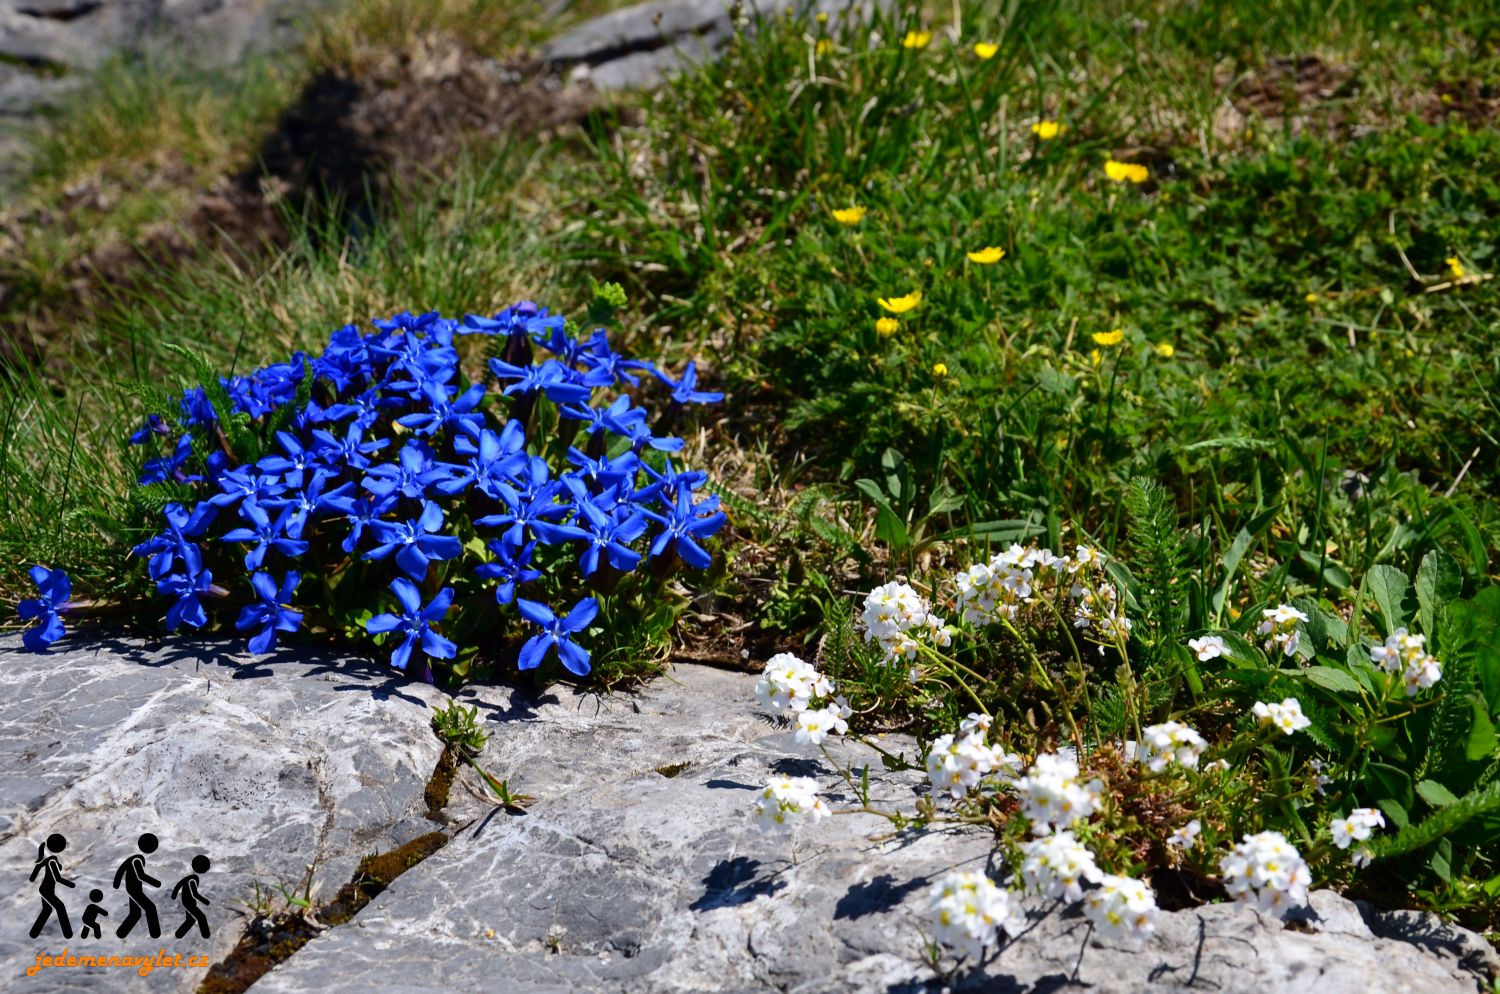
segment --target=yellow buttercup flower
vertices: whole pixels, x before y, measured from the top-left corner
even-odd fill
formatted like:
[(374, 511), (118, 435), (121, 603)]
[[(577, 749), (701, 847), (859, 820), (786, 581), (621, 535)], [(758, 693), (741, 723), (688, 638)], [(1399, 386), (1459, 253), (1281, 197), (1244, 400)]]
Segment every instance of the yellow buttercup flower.
[(926, 47), (930, 42), (932, 36), (930, 32), (920, 31), (913, 31), (907, 33), (902, 42), (903, 47), (907, 49), (921, 49)]
[(832, 52), (834, 48), (833, 40), (824, 38), (817, 41), (815, 45), (815, 54), (820, 56), (828, 54)]
[(1100, 351), (1096, 348), (1090, 351), (1090, 358), (1092, 365), (1097, 366), (1101, 363), (1102, 359)]
[(823, 12), (819, 12), (816, 16), (816, 21), (820, 24), (827, 24), (829, 17), (828, 13), (825, 11)]
[(1137, 184), (1145, 182), (1149, 177), (1149, 171), (1147, 167), (1139, 164), (1119, 162), (1110, 158), (1105, 165), (1105, 171), (1108, 178), (1113, 181), (1118, 182), (1128, 181)]
[(837, 222), (847, 225), (858, 224), (866, 215), (867, 209), (861, 206), (855, 206), (847, 208), (831, 210), (832, 215)]
[(948, 368), (944, 363), (938, 362), (932, 368), (932, 372), (934, 376), (940, 378), (948, 375)]
[(998, 45), (986, 42), (978, 42), (973, 45), (973, 50), (976, 56), (982, 60), (987, 60), (993, 57), (998, 51)]
[(875, 325), (877, 333), (883, 337), (887, 337), (895, 333), (899, 328), (899, 323), (896, 319), (887, 317), (878, 318)]
[(997, 247), (992, 246), (966, 253), (969, 260), (975, 264), (986, 265), (995, 263), (1001, 260), (1005, 255), (1004, 249)]
[(894, 297), (886, 299), (877, 299), (878, 304), (889, 313), (902, 314), (911, 311), (920, 303), (923, 294), (919, 291), (914, 291), (910, 294), (900, 297)]
[(1455, 280), (1463, 279), (1465, 271), (1458, 257), (1448, 257), (1445, 261), (1449, 268), (1451, 278)]
[(1043, 120), (1031, 125), (1031, 132), (1040, 140), (1045, 141), (1051, 140), (1066, 132), (1068, 126), (1055, 121)]
[(1092, 334), (1093, 341), (1098, 345), (1107, 347), (1119, 344), (1124, 339), (1124, 332), (1120, 329), (1116, 329), (1108, 332), (1097, 332)]
[(1320, 298), (1316, 292), (1310, 292), (1305, 295), (1304, 300), (1309, 305), (1317, 303)]
[(1155, 347), (1155, 351), (1157, 355), (1163, 358), (1172, 358), (1175, 354), (1175, 348), (1171, 343), (1165, 342), (1160, 342)]

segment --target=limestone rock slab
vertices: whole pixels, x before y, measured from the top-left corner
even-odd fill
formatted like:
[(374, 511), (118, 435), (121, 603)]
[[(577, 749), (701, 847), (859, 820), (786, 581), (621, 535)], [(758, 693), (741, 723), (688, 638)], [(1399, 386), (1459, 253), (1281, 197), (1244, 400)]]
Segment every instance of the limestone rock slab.
[[(253, 894), (253, 883), (297, 885), (311, 861), (324, 899), (349, 880), (363, 855), (388, 850), (438, 827), (425, 817), (424, 788), (442, 750), (430, 727), (430, 706), (444, 696), (428, 687), (403, 683), (381, 665), (353, 660), (329, 665), (290, 653), (254, 660), (226, 655), (215, 645), (176, 640), (163, 650), (125, 641), (35, 655), (21, 651), (18, 638), (0, 640), (0, 893), (0, 977), (18, 978), (40, 951), (140, 955), (163, 948), (220, 958), (235, 944), (247, 921), (236, 909)], [(124, 894), (111, 887), (113, 873), (146, 831), (161, 840), (146, 869), (165, 885), (153, 894), (164, 934), (154, 943), (141, 928), (123, 941), (112, 934), (126, 912)], [(159, 971), (144, 979), (126, 971), (44, 970), (26, 982), (26, 991), (109, 990), (191, 990), (202, 980), (202, 971)], [(69, 910), (76, 937), (64, 940), (54, 920), (36, 940), (27, 934), (42, 905), (30, 875), (39, 845), (54, 831), (67, 837), (60, 865), (78, 886), (58, 889)], [(168, 892), (200, 851), (213, 861), (200, 889), (210, 900), (211, 939), (172, 937), (184, 914)], [(91, 887), (106, 892), (103, 938), (82, 940), (76, 932)]]

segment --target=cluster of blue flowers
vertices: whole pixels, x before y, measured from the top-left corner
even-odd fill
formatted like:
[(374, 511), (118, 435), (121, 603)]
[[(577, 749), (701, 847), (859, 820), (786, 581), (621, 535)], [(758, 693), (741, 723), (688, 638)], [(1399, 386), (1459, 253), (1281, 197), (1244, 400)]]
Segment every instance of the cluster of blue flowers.
[[(332, 631), (357, 623), (394, 646), (390, 661), (403, 671), (420, 651), (424, 678), (432, 679), (431, 660), (452, 660), (459, 647), (440, 630), (503, 641), (507, 605), (539, 629), (518, 652), (521, 669), (536, 668), (553, 648), (566, 669), (582, 677), (590, 671), (590, 654), (576, 639), (595, 619), (600, 605), (586, 595), (562, 612), (523, 595), (531, 585), (573, 599), (569, 591), (607, 591), (649, 559), (653, 576), (664, 577), (679, 563), (702, 570), (712, 562), (703, 542), (725, 523), (716, 497), (699, 494), (707, 474), (674, 467), (671, 457), (684, 443), (667, 433), (685, 405), (716, 403), (723, 395), (699, 390), (692, 363), (679, 379), (614, 352), (602, 327), (583, 339), (570, 334), (562, 317), (524, 301), (490, 318), (399, 314), (364, 333), (352, 324), (335, 332), (322, 355), (296, 354), (288, 361), (185, 392), (175, 416), (151, 415), (131, 441), (154, 449), (138, 479), (196, 495), (166, 504), (162, 532), (136, 547), (158, 592), (168, 598), (166, 628), (203, 627), (216, 605), (238, 607), (234, 627), (250, 634), (250, 649), (263, 654), (309, 619)], [(53, 605), (67, 601), (66, 581), (48, 593), (54, 572), (38, 579), (44, 597), (29, 609), (45, 624), (28, 632), (28, 645), (45, 646), (62, 633)], [(460, 361), (459, 336), (485, 336), (496, 386), (465, 380)], [(644, 372), (663, 382), (669, 400), (654, 423), (634, 396)], [(376, 614), (371, 592), (389, 588), (396, 610)], [(314, 593), (297, 596), (310, 570), (318, 577)], [(551, 354), (534, 362), (534, 348)]]

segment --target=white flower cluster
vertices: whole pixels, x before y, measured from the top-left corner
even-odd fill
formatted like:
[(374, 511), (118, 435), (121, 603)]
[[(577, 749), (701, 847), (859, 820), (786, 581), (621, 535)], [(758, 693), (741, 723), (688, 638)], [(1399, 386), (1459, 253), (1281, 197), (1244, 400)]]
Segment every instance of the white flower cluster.
[(999, 931), (1020, 932), (1021, 926), (1020, 917), (1013, 911), (1009, 893), (999, 888), (985, 874), (969, 871), (953, 871), (943, 878), (930, 891), (930, 904), (937, 940), (950, 947), (978, 959), (983, 957), (985, 947), (995, 942)]
[(1405, 627), (1395, 630), (1382, 644), (1370, 648), (1371, 661), (1384, 671), (1402, 672), (1407, 696), (1414, 696), (1421, 690), (1431, 687), (1442, 678), (1441, 663), (1426, 651), (1424, 635), (1409, 633)]
[(1167, 844), (1174, 847), (1185, 849), (1192, 849), (1201, 831), (1201, 821), (1197, 819), (1192, 819), (1185, 825), (1175, 830), (1167, 840)]
[(957, 737), (951, 734), (940, 736), (931, 745), (926, 759), (927, 774), (935, 792), (947, 793), (955, 799), (963, 797), (968, 791), (979, 785), (986, 775), (999, 771), (1004, 779), (1013, 779), (1021, 759), (997, 746), (988, 745), (985, 740), (988, 721), (982, 727), (965, 726)]
[[(831, 734), (843, 735), (848, 731), (847, 719), (853, 714), (843, 696), (834, 697), (835, 686), (812, 666), (791, 653), (781, 653), (771, 657), (755, 687), (756, 696), (763, 706), (774, 712), (791, 714), (796, 729), (795, 740), (819, 745)], [(820, 709), (812, 709), (814, 700), (825, 700), (825, 706)]]
[[(1386, 823), (1383, 813), (1374, 808), (1356, 808), (1346, 817), (1333, 819), (1330, 824), (1330, 830), (1334, 844), (1340, 849), (1347, 849), (1354, 842), (1362, 842), (1368, 840), (1375, 829), (1385, 827)], [(1368, 864), (1373, 857), (1366, 847), (1359, 847), (1352, 857), (1355, 866), (1362, 867)]]
[(1014, 621), (1022, 605), (1033, 600), (1034, 587), (1048, 569), (1059, 574), (1069, 561), (1066, 557), (1057, 557), (1049, 549), (1013, 544), (1010, 548), (993, 556), (987, 564), (974, 564), (954, 577), (964, 621), (977, 626), (984, 626), (1002, 618)]
[(1098, 883), (1102, 876), (1090, 851), (1077, 840), (1071, 831), (1064, 830), (1048, 835), (1039, 836), (1023, 844), (1022, 851), (1024, 855), (1021, 872), (1026, 888), (1044, 897), (1074, 901), (1082, 900), (1084, 894), (1082, 882)]
[(1281, 651), (1284, 656), (1291, 657), (1295, 655), (1300, 644), (1301, 632), (1297, 626), (1298, 622), (1306, 623), (1309, 619), (1303, 612), (1289, 605), (1282, 604), (1273, 609), (1263, 609), (1263, 619), (1256, 632), (1266, 637), (1263, 643), (1264, 648), (1269, 652)]
[(1233, 851), (1222, 858), (1219, 865), (1227, 892), (1242, 905), (1255, 906), (1258, 911), (1283, 914), (1290, 908), (1306, 904), (1308, 887), (1311, 879), (1309, 869), (1297, 850), (1278, 832), (1269, 831), (1245, 836)]
[(1286, 735), (1290, 735), (1311, 725), (1311, 721), (1303, 713), (1299, 701), (1295, 698), (1287, 698), (1279, 703), (1256, 702), (1252, 709), (1260, 725), (1273, 725), (1278, 728)]
[(772, 778), (753, 802), (758, 826), (764, 831), (773, 831), (788, 835), (804, 822), (815, 822), (830, 815), (829, 807), (817, 796), (817, 783), (813, 778), (778, 776)]
[(875, 588), (866, 598), (861, 619), (865, 641), (878, 640), (888, 660), (904, 659), (911, 660), (917, 656), (921, 638), (939, 647), (951, 645), (951, 634), (944, 619), (932, 613), (926, 600), (906, 583), (891, 582)]
[(1152, 772), (1161, 772), (1169, 763), (1174, 762), (1185, 768), (1196, 769), (1201, 755), (1208, 743), (1194, 729), (1175, 721), (1169, 721), (1160, 724), (1149, 726), (1142, 730), (1145, 763)]
[(1080, 784), (1080, 769), (1075, 759), (1059, 754), (1039, 755), (1025, 776), (1016, 781), (1015, 788), (1022, 802), (1023, 812), (1031, 821), (1033, 835), (1044, 835), (1056, 829), (1067, 828), (1076, 822), (1090, 817), (1098, 807), (1103, 787), (1098, 779)]
[(1084, 913), (1104, 939), (1123, 940), (1140, 943), (1154, 932), (1157, 907), (1153, 892), (1144, 882), (1124, 876), (1106, 875), (1099, 882), (1099, 886), (1084, 897)]

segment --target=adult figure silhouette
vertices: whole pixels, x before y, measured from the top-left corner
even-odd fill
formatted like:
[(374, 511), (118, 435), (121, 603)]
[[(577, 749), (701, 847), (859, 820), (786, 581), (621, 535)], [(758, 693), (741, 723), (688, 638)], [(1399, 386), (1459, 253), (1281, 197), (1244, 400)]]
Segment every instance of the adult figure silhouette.
[(202, 937), (207, 938), (211, 936), (207, 920), (198, 903), (209, 904), (210, 900), (198, 892), (199, 875), (208, 872), (212, 863), (205, 854), (199, 854), (191, 861), (191, 867), (194, 872), (180, 880), (173, 888), (170, 896), (180, 899), (187, 917), (175, 933), (179, 939), (185, 936), (196, 923)]
[(66, 848), (66, 839), (61, 833), (53, 833), (39, 846), (36, 860), (29, 879), (35, 881), (39, 873), (43, 876), (38, 890), (43, 902), (43, 906), (29, 934), (33, 938), (38, 937), (51, 915), (55, 914), (64, 938), (72, 938), (73, 932), (65, 906), (56, 894), (56, 885), (60, 883), (71, 888), (76, 884), (63, 876), (60, 862), (56, 855)]
[(144, 913), (150, 936), (154, 939), (160, 937), (160, 928), (155, 905), (144, 893), (143, 884), (148, 883), (154, 887), (160, 887), (161, 883), (147, 874), (145, 867), (145, 856), (154, 853), (158, 847), (158, 840), (153, 833), (145, 833), (139, 837), (138, 844), (139, 852), (127, 858), (118, 868), (112, 885), (114, 889), (120, 889), (123, 880), (130, 903), (129, 911), (116, 933), (119, 938), (126, 938)]

